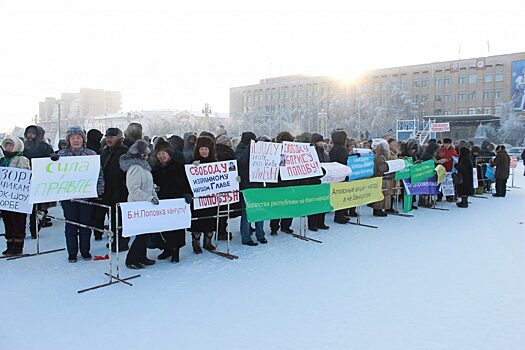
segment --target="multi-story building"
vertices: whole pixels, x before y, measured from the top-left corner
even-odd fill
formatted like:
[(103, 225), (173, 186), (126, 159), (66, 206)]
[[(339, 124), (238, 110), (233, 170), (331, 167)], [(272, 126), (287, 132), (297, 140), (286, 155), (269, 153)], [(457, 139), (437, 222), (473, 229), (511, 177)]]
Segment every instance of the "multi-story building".
[(498, 114), (501, 103), (513, 102), (517, 111), (522, 112), (525, 107), (525, 52), (484, 57), (380, 69), (365, 72), (357, 80), (348, 83), (326, 76), (315, 77), (302, 75), (279, 77), (261, 80), (259, 84), (230, 88), (230, 117), (240, 121), (248, 115), (263, 115), (268, 119), (275, 115), (300, 115), (309, 110), (315, 110), (314, 116), (322, 112), (328, 114), (327, 120), (333, 112), (332, 105), (338, 104), (338, 113), (346, 119), (359, 118), (360, 112), (360, 102), (364, 96), (376, 105), (381, 106), (388, 104), (391, 99), (393, 87), (405, 91), (412, 104), (412, 115), (397, 116), (403, 118), (409, 118), (438, 115)]

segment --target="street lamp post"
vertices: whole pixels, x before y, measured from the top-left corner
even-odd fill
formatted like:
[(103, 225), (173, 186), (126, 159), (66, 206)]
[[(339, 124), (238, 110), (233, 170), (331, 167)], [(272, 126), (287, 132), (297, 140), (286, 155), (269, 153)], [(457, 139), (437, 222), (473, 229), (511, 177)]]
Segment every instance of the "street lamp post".
[(204, 116), (204, 130), (209, 131), (210, 131), (209, 129), (210, 125), (209, 114), (212, 112), (210, 107), (208, 103), (205, 103), (205, 105), (203, 109), (202, 108), (202, 112)]

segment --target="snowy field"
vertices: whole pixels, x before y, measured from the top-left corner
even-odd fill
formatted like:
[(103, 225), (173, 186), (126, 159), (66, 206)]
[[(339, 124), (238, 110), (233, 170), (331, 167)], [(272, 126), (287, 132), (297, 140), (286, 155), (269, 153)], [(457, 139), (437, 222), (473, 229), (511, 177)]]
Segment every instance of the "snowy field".
[[(525, 183), (521, 162), (514, 183), (522, 189), (511, 188), (506, 198), (471, 198), (469, 209), (459, 209), (452, 203), (440, 203), (438, 207), (451, 209), (444, 211), (419, 208), (412, 218), (393, 216), (375, 219), (370, 208), (362, 208), (362, 222), (380, 227), (375, 229), (350, 225), (338, 225), (328, 216), (329, 232), (307, 233), (324, 243), (306, 242), (281, 233), (276, 237), (269, 236), (268, 222), (265, 227), (269, 244), (252, 247), (241, 246), (237, 218), (230, 225), (234, 233), (233, 250), (240, 258), (234, 262), (209, 253), (193, 255), (189, 233), (178, 265), (163, 260), (141, 271), (142, 277), (132, 280), (133, 286), (119, 284), (81, 294), (77, 291), (106, 281), (107, 261), (67, 263), (67, 254), (62, 252), (10, 261), (0, 260), (0, 350), (48, 349), (334, 349), (506, 349), (525, 349)], [(63, 224), (54, 221), (54, 226), (42, 230), (41, 246), (43, 250), (64, 247)], [(105, 242), (92, 241), (92, 255), (106, 255)], [(27, 238), (25, 252), (35, 251), (35, 241)], [(125, 277), (137, 273), (123, 266), (121, 276)], [(160, 250), (148, 250), (148, 256), (155, 259)], [(54, 209), (50, 213), (62, 217), (61, 210)], [(299, 220), (295, 218), (293, 228), (298, 230)], [(5, 240), (1, 238), (0, 249), (4, 250)]]

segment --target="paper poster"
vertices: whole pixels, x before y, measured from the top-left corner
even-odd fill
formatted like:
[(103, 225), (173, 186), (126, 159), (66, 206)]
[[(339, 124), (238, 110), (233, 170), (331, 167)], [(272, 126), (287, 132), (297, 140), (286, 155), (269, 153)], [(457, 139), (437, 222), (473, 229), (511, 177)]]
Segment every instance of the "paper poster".
[(344, 181), (351, 173), (351, 169), (347, 166), (336, 162), (329, 163), (321, 163), (321, 167), (327, 172), (321, 179), (321, 183), (335, 183)]
[(385, 162), (388, 164), (388, 172), (385, 174), (392, 173), (404, 170), (406, 165), (405, 160), (401, 159), (398, 159), (394, 160), (390, 160)]
[(280, 175), (282, 180), (291, 180), (315, 177), (323, 175), (317, 153), (314, 147), (309, 145), (310, 144), (283, 141), (283, 146), (280, 167)]
[(279, 143), (265, 142), (256, 142), (252, 139), (250, 146), (249, 182), (255, 182), (278, 183), (278, 178), (279, 166), (281, 159), (282, 148), (283, 144)]
[(372, 177), (374, 173), (374, 154), (364, 154), (360, 156), (349, 156), (347, 162), (348, 167), (350, 167), (351, 171), (349, 178), (350, 181), (359, 179), (363, 178)]
[(28, 214), (32, 212), (32, 205), (29, 200), (30, 192), (30, 187), (31, 171), (28, 170), (10, 167), (0, 167), (0, 210), (9, 211)]

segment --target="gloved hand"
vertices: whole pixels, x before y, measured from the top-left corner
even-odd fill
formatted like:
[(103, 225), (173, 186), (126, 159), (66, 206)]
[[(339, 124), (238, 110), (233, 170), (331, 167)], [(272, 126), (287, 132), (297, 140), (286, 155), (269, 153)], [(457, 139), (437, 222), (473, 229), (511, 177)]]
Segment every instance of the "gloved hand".
[(185, 200), (186, 203), (189, 204), (191, 203), (192, 199), (192, 195), (190, 194), (184, 194), (183, 196)]
[(159, 205), (159, 200), (155, 197), (154, 196), (151, 200), (151, 203), (155, 205)]
[(52, 161), (58, 161), (60, 157), (58, 154), (54, 153), (50, 156), (50, 157)]
[(197, 166), (201, 163), (199, 162), (201, 161), (197, 160), (192, 163), (192, 164), (196, 166)]

